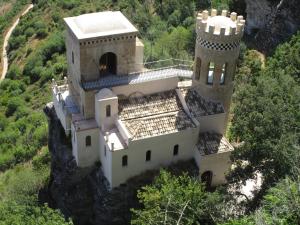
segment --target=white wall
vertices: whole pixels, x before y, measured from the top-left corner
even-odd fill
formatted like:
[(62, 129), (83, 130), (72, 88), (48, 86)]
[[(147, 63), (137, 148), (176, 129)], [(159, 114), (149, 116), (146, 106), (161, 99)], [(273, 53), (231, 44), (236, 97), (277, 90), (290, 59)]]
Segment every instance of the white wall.
[[(112, 180), (112, 152), (108, 149), (111, 149), (107, 145), (104, 138), (104, 134), (100, 131), (99, 138), (100, 141), (99, 145), (99, 149), (100, 161), (102, 166), (102, 170), (104, 175), (111, 184)], [(104, 150), (104, 146), (106, 146), (106, 155), (105, 157)]]
[[(101, 91), (96, 95), (95, 96), (95, 119), (97, 122), (98, 126), (102, 128), (102, 130), (108, 130), (112, 129), (115, 125), (115, 122), (118, 116), (118, 98), (117, 96), (113, 97), (101, 97)], [(110, 112), (111, 114), (108, 118), (106, 115), (106, 108), (109, 104), (110, 106), (111, 111)]]
[(225, 176), (229, 171), (230, 168), (232, 164), (230, 160), (230, 156), (231, 152), (226, 152), (214, 154), (206, 155), (207, 156), (200, 155), (200, 154), (197, 148), (195, 148), (194, 154), (195, 160), (199, 168), (199, 179), (201, 179), (201, 175), (205, 172), (210, 170), (213, 174), (212, 181), (212, 186), (215, 186), (223, 184), (227, 182)]
[(64, 128), (66, 135), (68, 135), (70, 134), (71, 124), (71, 118), (69, 114), (67, 114), (65, 110), (64, 110), (61, 102), (59, 102), (58, 97), (53, 91), (53, 102), (57, 116), (59, 119), (63, 128)]
[(219, 114), (210, 115), (206, 116), (203, 116), (199, 118), (200, 128), (200, 132), (213, 132), (221, 134), (224, 134), (224, 125), (226, 113), (221, 113)]
[(146, 82), (135, 84), (126, 85), (114, 87), (112, 89), (115, 94), (128, 96), (131, 94), (136, 92), (144, 94), (150, 94), (171, 90), (177, 88), (179, 79), (176, 77), (172, 77), (174, 78), (167, 78), (162, 80), (158, 80)]
[[(72, 152), (74, 157), (75, 157), (77, 164), (78, 167), (86, 167), (91, 166), (97, 161), (99, 161), (99, 129), (97, 128), (85, 130), (80, 130), (76, 131), (72, 123)], [(86, 146), (86, 136), (91, 136), (91, 146)]]
[[(111, 183), (112, 187), (116, 187), (123, 183), (128, 179), (143, 172), (147, 170), (156, 169), (170, 164), (179, 160), (185, 160), (193, 158), (194, 154), (193, 150), (196, 143), (197, 143), (199, 132), (198, 128), (194, 128), (179, 132), (140, 140), (132, 141), (128, 149), (121, 150), (112, 152), (112, 181)], [(128, 166), (124, 167), (122, 165), (122, 158), (124, 155), (128, 155)], [(179, 146), (179, 152), (177, 156), (173, 156), (173, 149), (176, 144), (180, 145)], [(151, 149), (151, 161), (146, 162), (146, 152)]]

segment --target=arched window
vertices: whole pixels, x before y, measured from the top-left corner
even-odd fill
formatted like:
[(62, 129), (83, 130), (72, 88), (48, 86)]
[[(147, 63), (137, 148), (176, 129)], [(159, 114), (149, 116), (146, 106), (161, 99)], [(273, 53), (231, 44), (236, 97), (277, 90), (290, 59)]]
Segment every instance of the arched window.
[(196, 63), (195, 78), (196, 80), (200, 80), (201, 68), (201, 59), (198, 57), (197, 56)]
[(212, 85), (213, 83), (214, 77), (214, 73), (215, 67), (214, 63), (210, 62), (209, 65), (209, 67), (207, 79), (207, 84)]
[(225, 75), (226, 69), (226, 65), (225, 63), (222, 67), (222, 71), (220, 79), (220, 85), (224, 85), (225, 83)]
[(124, 167), (128, 165), (128, 156), (126, 155), (125, 154), (122, 158), (122, 166)]
[(179, 145), (178, 144), (174, 146), (173, 150), (173, 154), (174, 156), (178, 155), (179, 151)]
[(146, 153), (146, 161), (151, 161), (151, 152), (149, 149)]
[(100, 76), (105, 76), (109, 75), (116, 74), (117, 66), (117, 57), (114, 53), (110, 52), (108, 52), (101, 56), (100, 60), (99, 61), (99, 68)]
[(86, 136), (85, 143), (86, 141), (86, 147), (92, 146), (91, 145), (91, 136)]
[(201, 176), (201, 183), (202, 181), (205, 185), (207, 189), (211, 187), (213, 174), (211, 171), (205, 171)]
[(106, 117), (110, 117), (111, 115), (111, 105), (106, 105)]

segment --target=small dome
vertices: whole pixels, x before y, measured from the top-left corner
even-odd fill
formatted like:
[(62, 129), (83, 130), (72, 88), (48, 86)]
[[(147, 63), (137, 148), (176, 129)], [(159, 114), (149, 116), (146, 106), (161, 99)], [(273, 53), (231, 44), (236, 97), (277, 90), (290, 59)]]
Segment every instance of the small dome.
[(96, 95), (96, 99), (99, 100), (104, 99), (118, 97), (112, 92), (113, 91), (107, 88), (104, 88), (100, 90)]
[(236, 23), (229, 18), (224, 16), (215, 16), (213, 17), (209, 17), (207, 21), (207, 29), (209, 29), (209, 26), (214, 26), (215, 28), (215, 33), (220, 33), (220, 29), (222, 28), (226, 28), (225, 33), (228, 34), (230, 30), (230, 27), (235, 28), (237, 27)]

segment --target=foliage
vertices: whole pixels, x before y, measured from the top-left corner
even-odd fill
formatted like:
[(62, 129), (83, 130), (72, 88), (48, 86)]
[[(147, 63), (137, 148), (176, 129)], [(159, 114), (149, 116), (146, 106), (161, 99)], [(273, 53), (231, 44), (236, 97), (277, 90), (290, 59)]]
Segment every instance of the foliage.
[(7, 225), (7, 224), (16, 225), (26, 224), (30, 225), (35, 224), (39, 225), (54, 224), (73, 224), (70, 222), (66, 222), (64, 218), (59, 211), (51, 209), (46, 205), (39, 205), (36, 194), (46, 183), (49, 175), (49, 169), (45, 165), (40, 167), (38, 171), (33, 170), (30, 165), (17, 165), (13, 170), (8, 170), (4, 173), (0, 175), (0, 224)]
[(59, 211), (51, 209), (46, 205), (41, 207), (30, 205), (19, 204), (9, 201), (11, 202), (0, 202), (0, 225), (9, 225), (7, 224), (14, 225), (71, 225), (71, 222), (66, 222), (62, 215)]
[[(237, 76), (238, 85), (234, 95), (234, 102), (233, 117), (231, 131), (231, 139), (242, 142), (239, 148), (234, 151), (232, 158), (236, 165), (236, 167), (231, 174), (230, 179), (233, 182), (245, 181), (250, 177), (254, 177), (258, 171), (263, 175), (263, 183), (261, 191), (257, 196), (259, 200), (266, 189), (287, 175), (292, 174), (295, 168), (299, 163), (300, 159), (299, 148), (299, 139), (300, 115), (299, 111), (300, 95), (300, 87), (296, 74), (299, 68), (297, 61), (299, 57), (298, 52), (300, 36), (299, 34), (293, 38), (291, 42), (280, 47), (272, 58), (267, 61), (266, 68), (260, 71), (256, 55), (248, 52), (245, 57), (246, 61), (239, 70)], [(291, 62), (288, 66), (285, 58), (288, 56)], [(296, 50), (287, 53), (285, 48)]]
[[(29, 0), (19, 0), (15, 2), (12, 7), (9, 11), (0, 16), (0, 33), (3, 34), (4, 34), (5, 29), (10, 25), (13, 20), (15, 16), (23, 10), (24, 6), (30, 2)], [(5, 37), (1, 37), (2, 40)]]
[(220, 212), (218, 207), (220, 204), (220, 197), (217, 192), (213, 193), (205, 192), (204, 187), (198, 180), (192, 178), (185, 174), (180, 176), (173, 176), (169, 173), (165, 171), (161, 171), (160, 175), (155, 180), (153, 184), (142, 188), (138, 193), (138, 198), (145, 208), (138, 210), (132, 210), (133, 216), (132, 224), (190, 224), (213, 224), (215, 217), (219, 216)]
[(229, 221), (222, 225), (242, 225), (247, 224), (251, 225), (262, 224), (285, 225), (295, 225), (299, 224), (300, 218), (300, 182), (299, 178), (295, 180), (287, 177), (276, 185), (276, 186), (270, 189), (264, 197), (262, 205), (256, 212), (251, 215), (238, 219)]

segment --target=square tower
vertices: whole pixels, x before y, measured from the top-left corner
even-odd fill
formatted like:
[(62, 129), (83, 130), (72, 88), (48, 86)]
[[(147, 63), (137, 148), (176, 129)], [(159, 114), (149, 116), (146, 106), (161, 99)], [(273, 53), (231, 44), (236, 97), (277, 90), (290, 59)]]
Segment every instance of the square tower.
[[(96, 81), (111, 75), (116, 75), (121, 76), (136, 72), (141, 70), (143, 62), (143, 46), (137, 37), (138, 31), (120, 11), (107, 11), (103, 12), (86, 14), (75, 17), (64, 18), (66, 26), (66, 50), (68, 66), (68, 73), (69, 87), (71, 95), (77, 96), (77, 103), (82, 113), (88, 118), (90, 113), (84, 113), (87, 112), (86, 98), (95, 94), (93, 93), (87, 93), (82, 88), (82, 83), (92, 81)], [(87, 106), (89, 109), (94, 107)]]

